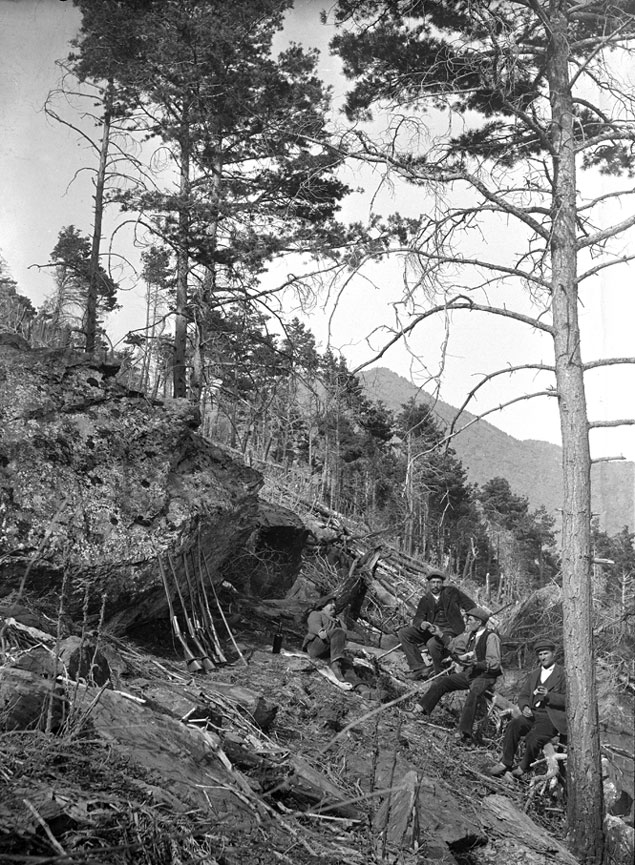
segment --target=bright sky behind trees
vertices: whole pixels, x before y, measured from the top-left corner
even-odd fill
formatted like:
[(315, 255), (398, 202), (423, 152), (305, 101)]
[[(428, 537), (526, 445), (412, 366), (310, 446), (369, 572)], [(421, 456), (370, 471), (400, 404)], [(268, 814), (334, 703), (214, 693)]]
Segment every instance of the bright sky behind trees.
[[(0, 0), (0, 46), (3, 69), (0, 78), (0, 160), (3, 182), (0, 200), (0, 251), (18, 285), (18, 289), (38, 306), (53, 287), (51, 272), (35, 267), (46, 264), (62, 227), (71, 224), (88, 234), (91, 228), (91, 174), (84, 169), (95, 164), (86, 147), (71, 131), (46, 117), (43, 108), (47, 93), (57, 85), (60, 77), (54, 61), (65, 57), (79, 24), (79, 13), (68, 0)], [(455, 315), (439, 397), (457, 406), (476, 381), (475, 375), (508, 364), (526, 362), (529, 347), (535, 360), (549, 356), (550, 347), (545, 337), (513, 323), (505, 324)], [(334, 349), (342, 349), (351, 369), (374, 356), (365, 336), (380, 324), (393, 320), (392, 303), (401, 292), (402, 272), (397, 264), (384, 263), (373, 268), (372, 279), (355, 279), (341, 296), (335, 314), (329, 315), (335, 294), (318, 302), (307, 321), (324, 348), (329, 338)], [(584, 360), (605, 356), (633, 356), (635, 343), (635, 296), (632, 265), (608, 269), (584, 292), (583, 329)], [(357, 190), (345, 203), (341, 214), (345, 220), (364, 220), (372, 209), (414, 215), (427, 206), (416, 190), (382, 184), (382, 172), (355, 167), (342, 179)], [(590, 419), (626, 417), (635, 413), (635, 368), (614, 367), (587, 374)], [(339, 105), (347, 84), (339, 73), (339, 60), (329, 56), (327, 45), (335, 30), (319, 24), (320, 0), (298, 0), (286, 27), (289, 38), (322, 49), (321, 73), (334, 88), (334, 106)], [(440, 325), (421, 325), (409, 341), (410, 353), (402, 346), (393, 349), (379, 362), (421, 385), (438, 370), (443, 333)], [(533, 438), (560, 442), (555, 399), (524, 402), (487, 418), (518, 439)], [(623, 455), (635, 461), (635, 430), (631, 427), (592, 431), (591, 443), (593, 457)], [(144, 313), (143, 290), (136, 292), (131, 281), (123, 280), (129, 290), (119, 297), (124, 309), (110, 319), (109, 330), (116, 340), (140, 322)], [(518, 392), (515, 382), (499, 382), (469, 408), (476, 413), (506, 401)], [(117, 254), (130, 254), (130, 248), (114, 246)], [(603, 182), (582, 174), (580, 182)]]

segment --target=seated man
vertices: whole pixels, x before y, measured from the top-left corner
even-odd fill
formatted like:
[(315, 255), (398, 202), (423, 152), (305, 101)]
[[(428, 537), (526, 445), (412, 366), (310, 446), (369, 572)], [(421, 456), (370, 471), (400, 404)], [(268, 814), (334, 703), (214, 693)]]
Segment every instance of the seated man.
[[(467, 611), (475, 606), (474, 602), (458, 588), (454, 586), (444, 586), (445, 575), (441, 571), (434, 569), (427, 576), (429, 590), (420, 600), (411, 626), (401, 628), (398, 634), (409, 668), (408, 678), (418, 680), (427, 678), (433, 673), (437, 674), (443, 671), (443, 659), (448, 655), (447, 645), (452, 638), (464, 632), (465, 624), (461, 610)], [(423, 662), (420, 648), (426, 646), (432, 660), (432, 669)]]
[(468, 610), (467, 628), (466, 632), (453, 639), (448, 646), (455, 659), (455, 671), (434, 681), (419, 702), (424, 713), (429, 715), (444, 694), (459, 690), (469, 691), (459, 722), (456, 738), (465, 743), (471, 743), (473, 739), (473, 726), (478, 706), (484, 694), (492, 689), (497, 679), (501, 674), (501, 663), (500, 640), (496, 632), (487, 628), (490, 613), (478, 606)]
[(506, 729), (503, 742), (501, 761), (488, 769), (488, 774), (497, 777), (503, 775), (512, 769), (515, 755), (521, 739), (525, 737), (525, 751), (520, 763), (512, 772), (513, 777), (522, 777), (536, 760), (543, 746), (560, 733), (566, 736), (566, 717), (565, 710), (566, 702), (565, 673), (563, 667), (555, 663), (556, 644), (550, 639), (541, 639), (536, 642), (535, 647), (540, 666), (531, 672), (524, 682), (518, 697), (518, 715), (511, 720)]
[(307, 619), (307, 633), (304, 638), (302, 648), (311, 658), (328, 659), (331, 670), (339, 680), (345, 681), (341, 662), (344, 657), (344, 650), (346, 639), (346, 631), (341, 622), (335, 615), (336, 604), (334, 595), (328, 595), (318, 600), (313, 608), (309, 613)]

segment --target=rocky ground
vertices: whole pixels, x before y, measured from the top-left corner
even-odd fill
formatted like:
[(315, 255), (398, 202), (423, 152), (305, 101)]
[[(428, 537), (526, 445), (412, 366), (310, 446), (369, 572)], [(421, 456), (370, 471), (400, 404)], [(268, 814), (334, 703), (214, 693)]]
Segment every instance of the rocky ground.
[[(492, 780), (482, 770), (497, 757), (501, 716), (492, 714), (477, 748), (466, 752), (453, 737), (461, 696), (437, 709), (428, 723), (414, 712), (419, 685), (406, 682), (401, 652), (383, 656), (399, 624), (410, 620), (426, 574), (426, 565), (379, 541), (367, 527), (353, 524), (268, 478), (262, 499), (263, 477), (198, 435), (196, 414), (185, 400), (151, 400), (122, 383), (118, 366), (60, 351), (30, 350), (0, 336), (0, 863), (84, 865), (251, 865), (271, 863), (373, 865), (532, 863), (573, 862), (563, 844), (564, 818), (563, 785)], [(610, 865), (632, 862), (633, 828), (624, 820), (633, 801), (632, 653), (620, 660), (614, 651), (603, 652), (602, 737), (613, 775), (607, 778)], [(299, 651), (308, 601), (335, 588), (352, 631), (355, 687), (345, 691)], [(530, 642), (519, 629), (519, 620), (531, 635), (561, 629), (561, 603), (539, 597), (534, 614), (524, 603), (515, 620), (503, 623), (508, 653), (522, 668), (533, 662), (523, 652)], [(182, 642), (207, 662), (208, 670), (189, 670), (171, 628), (190, 616), (203, 623), (205, 646)], [(273, 634), (282, 624), (283, 652), (272, 653)], [(502, 687), (513, 697), (516, 678), (509, 673)]]
[[(542, 792), (536, 784), (489, 779), (483, 769), (496, 758), (499, 735), (493, 717), (482, 726), (482, 745), (468, 751), (453, 738), (458, 702), (440, 707), (428, 722), (416, 714), (416, 692), (426, 684), (403, 682), (404, 661), (400, 651), (377, 660), (384, 650), (352, 645), (351, 658), (364, 686), (345, 692), (287, 641), (280, 654), (272, 653), (270, 639), (249, 640), (244, 633), (237, 640), (241, 653), (213, 672), (190, 675), (169, 643), (161, 655), (104, 635), (97, 641), (100, 655), (111, 666), (111, 684), (100, 686), (67, 681), (64, 686), (64, 714), (52, 724), (42, 709), (37, 730), (9, 729), (5, 699), (5, 731), (0, 740), (0, 862), (145, 863), (209, 863), (213, 865), (246, 865), (250, 863), (417, 863), (440, 862), (467, 865), (515, 861), (529, 863), (574, 862), (564, 847), (562, 785)], [(25, 659), (56, 651), (54, 638), (5, 617), (3, 631), (7, 652), (1, 682), (26, 673), (46, 681)]]

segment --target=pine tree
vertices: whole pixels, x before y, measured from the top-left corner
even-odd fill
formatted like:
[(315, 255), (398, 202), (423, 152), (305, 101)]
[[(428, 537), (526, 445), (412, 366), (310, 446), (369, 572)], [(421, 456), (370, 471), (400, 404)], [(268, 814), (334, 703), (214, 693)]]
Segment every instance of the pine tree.
[[(87, 300), (93, 285), (92, 279), (93, 267), (90, 239), (72, 225), (60, 229), (57, 242), (51, 253), (51, 263), (54, 267), (56, 287), (53, 293), (44, 304), (43, 308), (51, 317), (55, 327), (70, 326), (77, 334), (81, 334), (79, 342), (84, 346), (87, 329)], [(99, 267), (97, 273), (98, 278), (95, 314), (96, 334), (99, 328), (99, 316), (115, 310), (117, 306), (117, 284), (103, 268)]]
[[(316, 56), (294, 45), (273, 59), (271, 51), (273, 37), (282, 27), (288, 0), (239, 0), (230, 4), (216, 0), (75, 0), (84, 17), (78, 46), (86, 74), (95, 79), (109, 76), (146, 119), (139, 131), (158, 144), (177, 188), (166, 188), (164, 171), (154, 190), (123, 190), (119, 198), (125, 208), (140, 212), (153, 232), (176, 251), (176, 276), (174, 392), (183, 397), (187, 390), (186, 367), (188, 320), (196, 324), (195, 349), (206, 352), (213, 335), (204, 331), (208, 308), (243, 297), (246, 301), (258, 294), (257, 277), (269, 260), (290, 250), (315, 249), (330, 232), (339, 201), (346, 190), (334, 175), (340, 161), (329, 146), (325, 125), (328, 93), (315, 74)], [(196, 268), (204, 270), (195, 290), (190, 276)], [(194, 380), (195, 398), (203, 382)]]
[[(377, 106), (395, 112), (394, 135), (387, 146), (356, 129), (355, 156), (383, 162), (419, 190), (443, 192), (416, 224), (395, 220), (395, 225), (409, 241), (422, 302), (405, 332), (431, 316), (484, 313), (519, 322), (551, 337), (554, 363), (529, 362), (515, 370), (534, 369), (553, 373), (555, 386), (538, 393), (557, 397), (563, 445), (563, 509), (562, 552), (564, 636), (569, 695), (568, 823), (573, 851), (586, 863), (599, 863), (603, 858), (602, 787), (592, 632), (590, 466), (589, 429), (608, 423), (588, 420), (584, 386), (584, 370), (616, 363), (634, 363), (633, 357), (583, 363), (578, 312), (580, 285), (613, 264), (634, 258), (608, 243), (635, 225), (633, 213), (606, 222), (607, 204), (632, 193), (628, 184), (611, 186), (583, 201), (577, 171), (588, 165), (614, 177), (632, 172), (635, 98), (628, 82), (619, 80), (620, 72), (632, 65), (635, 16), (634, 0), (479, 0), (421, 0), (338, 0), (335, 18), (345, 30), (332, 43), (343, 59), (345, 73), (356, 80), (346, 103), (351, 118), (366, 120)], [(509, 282), (525, 285), (536, 314), (511, 308), (507, 291), (498, 304), (489, 298), (495, 287), (507, 288)], [(516, 228), (514, 243), (476, 244), (474, 231), (501, 234), (510, 224)], [(445, 284), (456, 285), (456, 269), (462, 270), (459, 294), (442, 290)], [(511, 372), (502, 366), (485, 380)], [(446, 135), (428, 134), (442, 123)], [(414, 295), (409, 291), (405, 304), (411, 309)]]

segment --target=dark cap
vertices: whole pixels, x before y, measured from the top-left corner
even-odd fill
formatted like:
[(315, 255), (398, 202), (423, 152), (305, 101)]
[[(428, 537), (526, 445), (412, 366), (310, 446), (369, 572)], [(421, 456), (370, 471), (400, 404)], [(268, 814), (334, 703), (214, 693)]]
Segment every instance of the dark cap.
[(538, 652), (543, 651), (549, 651), (554, 652), (557, 647), (553, 640), (546, 638), (541, 638), (543, 639), (538, 639), (534, 645), (534, 651), (538, 653)]
[(483, 607), (476, 606), (467, 611), (467, 615), (480, 619), (484, 624), (490, 619), (490, 615)]
[(433, 578), (440, 578), (441, 580), (445, 580), (446, 576), (441, 570), (437, 569), (432, 569), (426, 576), (426, 580), (430, 580)]

